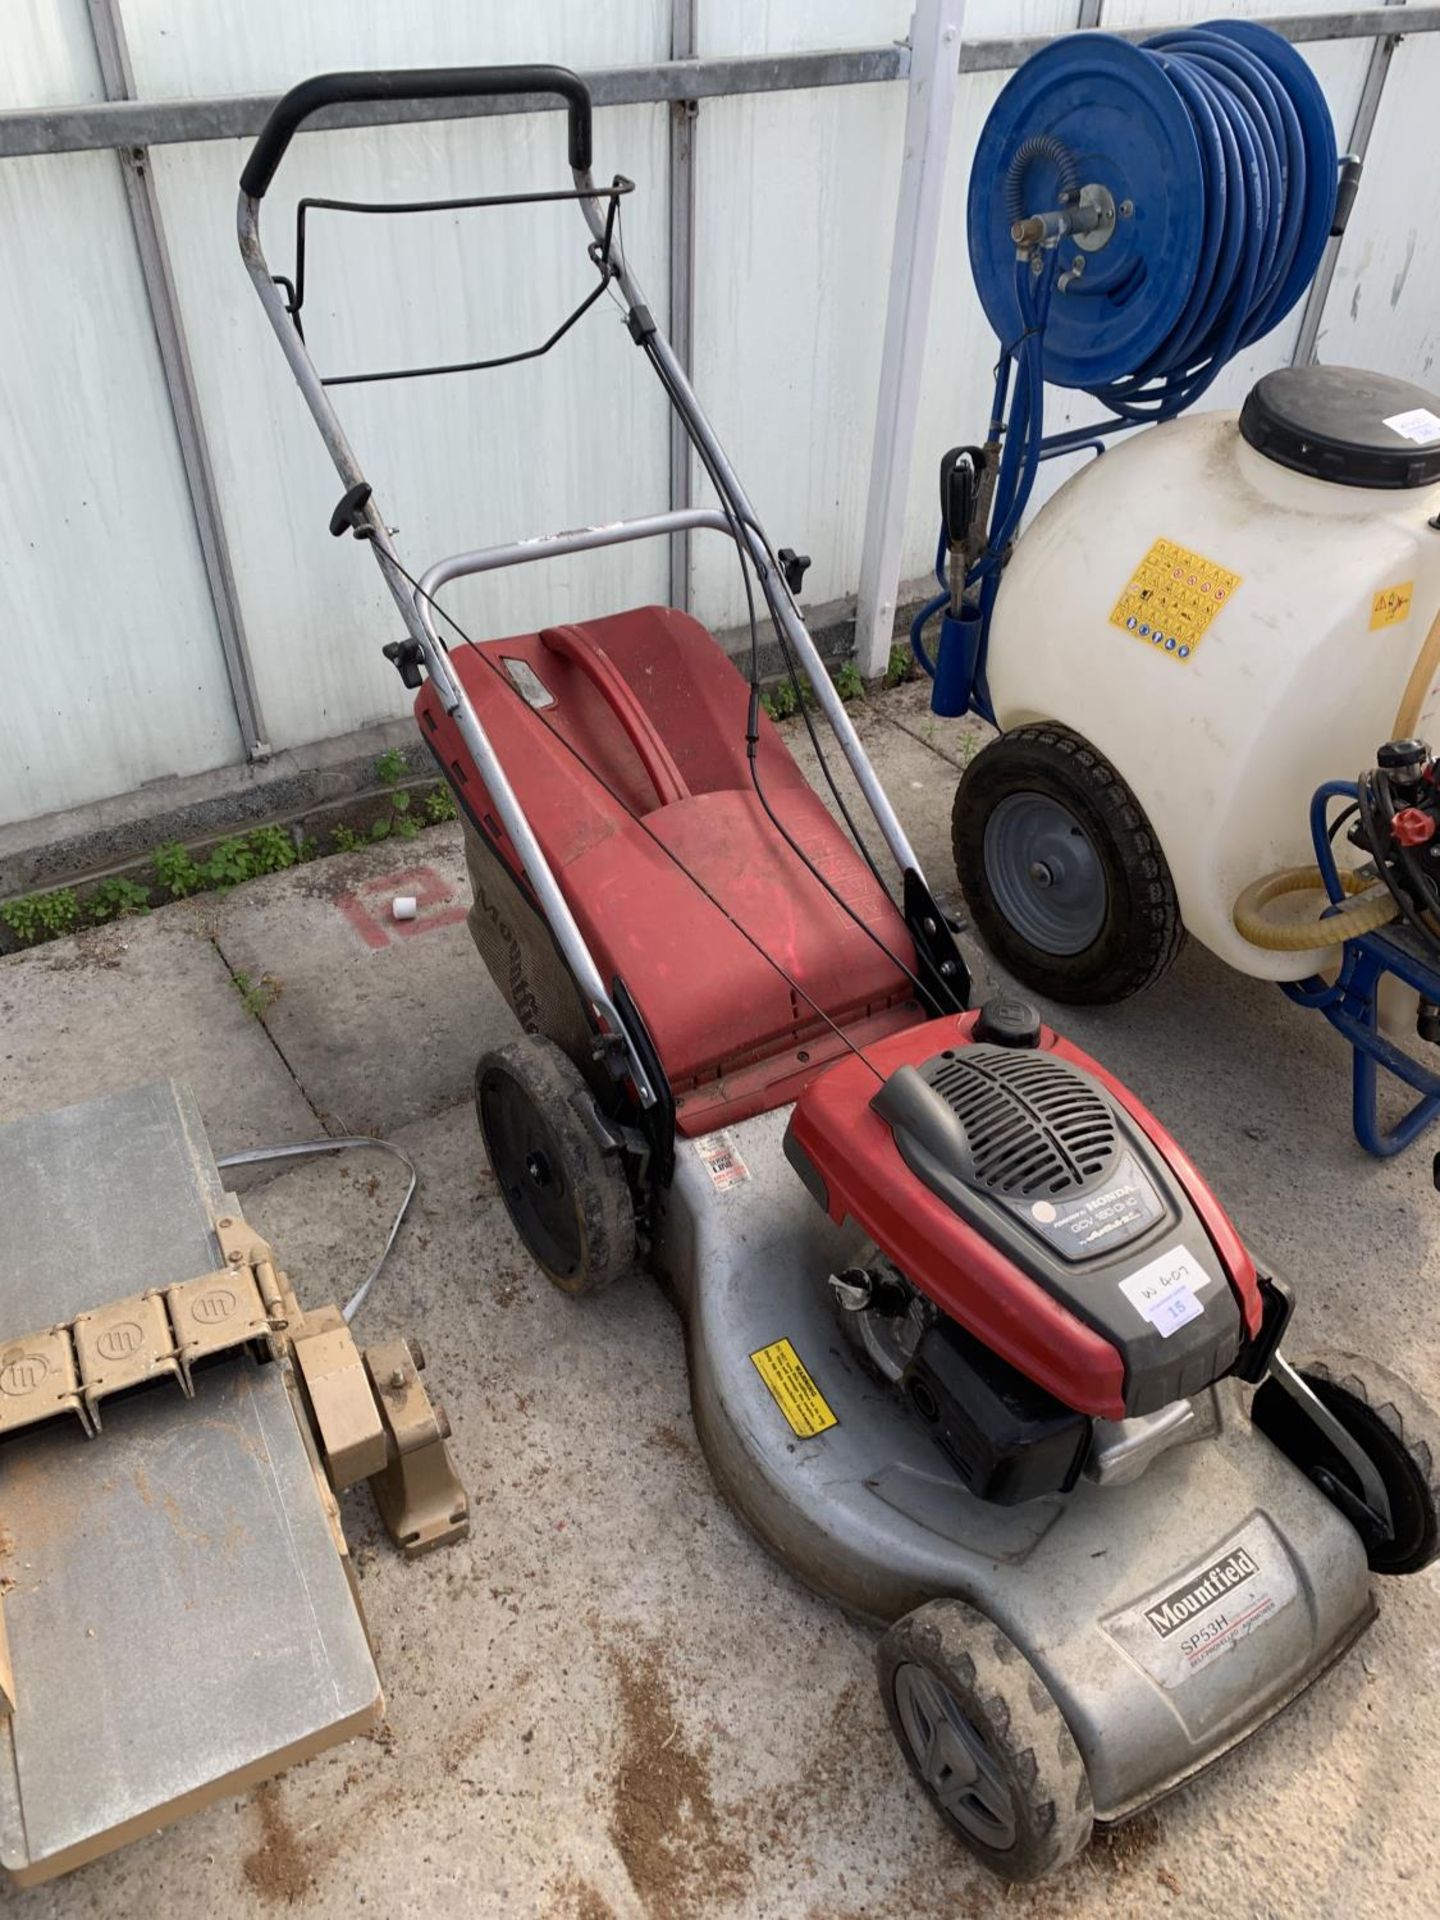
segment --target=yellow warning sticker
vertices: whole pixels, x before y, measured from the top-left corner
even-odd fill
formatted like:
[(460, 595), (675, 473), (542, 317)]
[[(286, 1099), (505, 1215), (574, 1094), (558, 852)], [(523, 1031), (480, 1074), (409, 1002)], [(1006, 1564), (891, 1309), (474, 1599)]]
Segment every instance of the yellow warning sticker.
[(752, 1353), (749, 1357), (796, 1437), (813, 1437), (838, 1424), (838, 1420), (788, 1339), (782, 1338)]
[(1178, 662), (1189, 662), (1208, 628), (1242, 584), (1242, 577), (1167, 539), (1157, 539), (1139, 563), (1110, 615), (1110, 623)]
[(1369, 626), (1372, 632), (1402, 622), (1408, 618), (1412, 602), (1414, 581), (1407, 581), (1383, 589), (1374, 595)]

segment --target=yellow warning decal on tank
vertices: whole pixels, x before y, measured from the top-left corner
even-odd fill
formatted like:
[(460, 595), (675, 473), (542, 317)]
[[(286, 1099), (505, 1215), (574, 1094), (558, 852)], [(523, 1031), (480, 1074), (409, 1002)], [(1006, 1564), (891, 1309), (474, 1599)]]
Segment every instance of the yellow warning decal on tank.
[(1414, 587), (1413, 581), (1406, 581), (1383, 589), (1374, 595), (1369, 626), (1372, 631), (1403, 622), (1410, 613)]
[(1110, 623), (1180, 663), (1189, 662), (1216, 615), (1224, 609), (1242, 583), (1242, 577), (1176, 543), (1157, 538), (1136, 567), (1110, 616)]
[(762, 1380), (795, 1435), (802, 1438), (813, 1437), (839, 1424), (837, 1418), (788, 1339), (782, 1338), (751, 1353), (750, 1357)]

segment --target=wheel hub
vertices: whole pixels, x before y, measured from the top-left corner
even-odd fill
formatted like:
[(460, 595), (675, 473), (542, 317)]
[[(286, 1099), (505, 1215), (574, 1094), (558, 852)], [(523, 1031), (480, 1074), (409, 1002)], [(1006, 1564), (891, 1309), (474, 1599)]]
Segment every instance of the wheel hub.
[(923, 1780), (938, 1802), (963, 1830), (990, 1851), (1001, 1852), (1016, 1845), (1017, 1825), (1013, 1796), (1001, 1774), (980, 1730), (973, 1724), (946, 1685), (928, 1668), (909, 1662), (896, 1671), (893, 1684), (900, 1720)]
[(566, 1276), (575, 1271), (583, 1250), (563, 1158), (542, 1115), (523, 1086), (507, 1074), (485, 1076), (478, 1090), (482, 1127), (494, 1169), (508, 1206), (525, 1243), (552, 1274)]
[(1081, 953), (1095, 942), (1105, 925), (1109, 898), (1103, 868), (1089, 835), (1069, 809), (1044, 793), (1024, 792), (1006, 795), (998, 804), (984, 826), (983, 855), (986, 882), (1000, 912), (1023, 939), (1044, 953), (1063, 957)]

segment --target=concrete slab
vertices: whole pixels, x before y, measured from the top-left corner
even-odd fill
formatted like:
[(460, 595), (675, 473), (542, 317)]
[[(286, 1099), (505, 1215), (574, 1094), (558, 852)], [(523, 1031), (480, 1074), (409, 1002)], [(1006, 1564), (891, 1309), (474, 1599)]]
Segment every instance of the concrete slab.
[[(470, 898), (459, 823), (428, 830), (411, 842), (391, 841), (261, 880), (233, 892), (217, 909), (218, 942), (227, 962), (256, 981), (268, 974), (280, 989), (261, 1015), (267, 1029), (334, 1132), (383, 1132), (435, 1113), (468, 1097), (476, 1058), (485, 1047), (511, 1036), (512, 1019), (478, 959), (464, 922)], [(413, 895), (420, 901), (415, 921), (395, 922), (390, 905), (397, 895)]]
[(132, 919), (0, 959), (0, 1119), (15, 1118), (164, 1076), (176, 1076), (191, 1085), (218, 1152), (314, 1135), (317, 1120), (259, 1021), (248, 1015), (224, 962), (209, 937), (210, 921), (200, 902), (176, 904), (146, 919)]

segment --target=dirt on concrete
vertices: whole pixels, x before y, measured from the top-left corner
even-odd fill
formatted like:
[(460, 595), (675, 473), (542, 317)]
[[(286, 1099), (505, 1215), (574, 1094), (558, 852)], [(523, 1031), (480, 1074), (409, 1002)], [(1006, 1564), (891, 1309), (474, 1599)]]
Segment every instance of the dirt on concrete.
[(567, 1873), (555, 1888), (553, 1904), (545, 1920), (617, 1920), (615, 1909), (591, 1881), (572, 1871)]
[(605, 1648), (617, 1689), (619, 1713), (618, 1746), (612, 1781), (609, 1833), (639, 1899), (652, 1920), (692, 1920), (742, 1893), (749, 1873), (749, 1859), (729, 1810), (718, 1809), (713, 1793), (707, 1744), (692, 1744), (683, 1727), (671, 1686), (664, 1671), (660, 1645), (636, 1633), (624, 1644), (611, 1640)]
[(257, 1789), (252, 1801), (258, 1816), (261, 1835), (258, 1845), (242, 1859), (242, 1869), (246, 1882), (262, 1899), (275, 1904), (292, 1904), (304, 1898), (315, 1885), (315, 1856), (303, 1846), (287, 1819), (279, 1797), (278, 1781), (268, 1780)]

